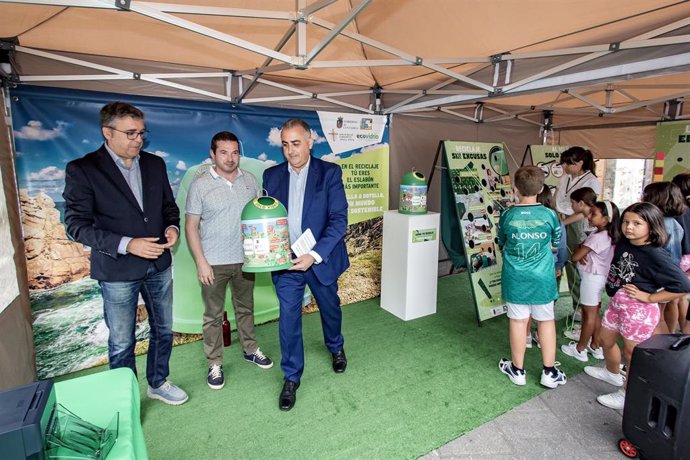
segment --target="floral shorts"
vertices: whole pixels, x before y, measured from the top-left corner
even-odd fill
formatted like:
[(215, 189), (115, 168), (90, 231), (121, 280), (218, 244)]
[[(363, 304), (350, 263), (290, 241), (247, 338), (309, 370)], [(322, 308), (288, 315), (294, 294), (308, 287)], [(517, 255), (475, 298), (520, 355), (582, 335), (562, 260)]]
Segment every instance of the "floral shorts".
[(620, 288), (609, 302), (608, 307), (602, 321), (602, 326), (619, 333), (625, 339), (636, 342), (643, 342), (651, 337), (660, 319), (660, 311), (657, 303), (646, 303), (630, 297), (624, 289)]
[(690, 254), (684, 254), (681, 259), (680, 266), (683, 271), (685, 271), (689, 278), (690, 278), (690, 273), (688, 273), (690, 270)]

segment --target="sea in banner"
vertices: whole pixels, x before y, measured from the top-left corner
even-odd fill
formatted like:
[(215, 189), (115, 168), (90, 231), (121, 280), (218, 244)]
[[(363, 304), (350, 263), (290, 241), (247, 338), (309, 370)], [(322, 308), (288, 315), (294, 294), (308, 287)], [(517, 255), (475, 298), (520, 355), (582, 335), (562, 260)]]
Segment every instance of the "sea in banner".
[[(103, 363), (107, 357), (107, 348), (108, 330), (102, 315), (103, 303), (97, 282), (88, 278), (79, 281), (68, 283), (54, 289), (31, 292), (31, 301), (33, 308), (34, 331), (38, 377), (42, 379)], [(138, 339), (148, 337), (149, 324), (145, 321), (137, 324), (136, 334)]]

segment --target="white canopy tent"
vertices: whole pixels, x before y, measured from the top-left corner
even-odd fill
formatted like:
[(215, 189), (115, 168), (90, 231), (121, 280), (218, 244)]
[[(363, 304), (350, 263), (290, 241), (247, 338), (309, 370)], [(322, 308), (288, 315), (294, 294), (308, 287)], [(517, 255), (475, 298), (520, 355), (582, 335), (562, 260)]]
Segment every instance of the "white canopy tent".
[(10, 58), (4, 74), (19, 83), (75, 87), (127, 93), (209, 99), (238, 103), (388, 114), (438, 112), (467, 121), (493, 123), (512, 118), (540, 127), (544, 111), (554, 111), (553, 128), (594, 124), (661, 120), (685, 115), (664, 112), (664, 102), (684, 100), (690, 93), (690, 3), (670, 0), (499, 1), (437, 0), (432, 2), (384, 0), (268, 0), (258, 3), (246, 0), (227, 2), (212, 0), (165, 3), (129, 0), (0, 0), (0, 35)]

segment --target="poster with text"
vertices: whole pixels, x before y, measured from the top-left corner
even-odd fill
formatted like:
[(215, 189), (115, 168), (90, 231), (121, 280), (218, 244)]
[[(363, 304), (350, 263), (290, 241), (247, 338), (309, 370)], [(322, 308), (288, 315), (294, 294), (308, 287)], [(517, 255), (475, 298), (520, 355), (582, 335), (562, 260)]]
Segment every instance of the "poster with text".
[(657, 125), (655, 147), (656, 155), (654, 165), (653, 182), (669, 181), (678, 174), (690, 172), (690, 121), (661, 122)]
[(483, 321), (507, 312), (506, 305), (502, 298), (501, 275), (502, 259), (497, 243), (497, 226), (501, 213), (507, 206), (511, 198), (512, 187), (503, 143), (482, 143), (451, 141), (444, 141), (444, 152), (456, 205), (457, 217), (459, 221), (474, 298), (479, 321)]
[(558, 185), (560, 179), (564, 173), (563, 167), (559, 163), (561, 153), (571, 147), (570, 146), (552, 145), (530, 145), (529, 150), (531, 154), (532, 164), (539, 167), (545, 174), (545, 183), (553, 191)]

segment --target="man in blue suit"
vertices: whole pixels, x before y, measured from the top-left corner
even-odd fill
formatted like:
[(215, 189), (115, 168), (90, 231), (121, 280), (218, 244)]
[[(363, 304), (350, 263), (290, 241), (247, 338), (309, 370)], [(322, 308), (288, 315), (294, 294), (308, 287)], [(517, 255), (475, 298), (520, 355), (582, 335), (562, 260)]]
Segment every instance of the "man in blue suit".
[(75, 240), (91, 248), (91, 277), (99, 282), (104, 303), (104, 319), (109, 330), (108, 353), (111, 368), (129, 367), (136, 374), (134, 351), (136, 342), (135, 333), (138, 299), (140, 292), (147, 308), (150, 335), (147, 364), (148, 397), (173, 405), (183, 404), (189, 398), (184, 391), (167, 380), (172, 344), (172, 285), (170, 249), (179, 237), (179, 210), (174, 200), (164, 162), (160, 157), (141, 151), (146, 133), (143, 112), (128, 103), (114, 102), (104, 106), (100, 112), (100, 123), (105, 142), (98, 150), (67, 164), (64, 194), (65, 203), (65, 222), (68, 234)]
[(332, 369), (337, 373), (345, 372), (347, 361), (343, 347), (344, 341), (341, 331), (342, 318), (337, 279), (350, 266), (344, 238), (347, 227), (347, 203), (342, 178), (342, 171), (338, 165), (312, 157), (310, 153), (314, 141), (307, 123), (299, 119), (290, 119), (284, 123), (281, 132), (282, 150), (287, 161), (266, 170), (263, 176), (263, 186), (266, 191), (285, 205), (288, 211), (288, 226), (291, 244), (308, 229), (312, 232), (316, 243), (310, 252), (291, 261), (295, 264), (290, 269), (274, 272), (272, 276), (280, 306), (279, 333), (282, 358), (281, 367), (284, 373), (284, 383), (279, 399), (279, 409), (290, 411), (296, 402), (296, 394), (304, 367), (304, 357), (302, 333), (302, 301), (307, 284), (319, 305), (325, 345), (332, 354)]

